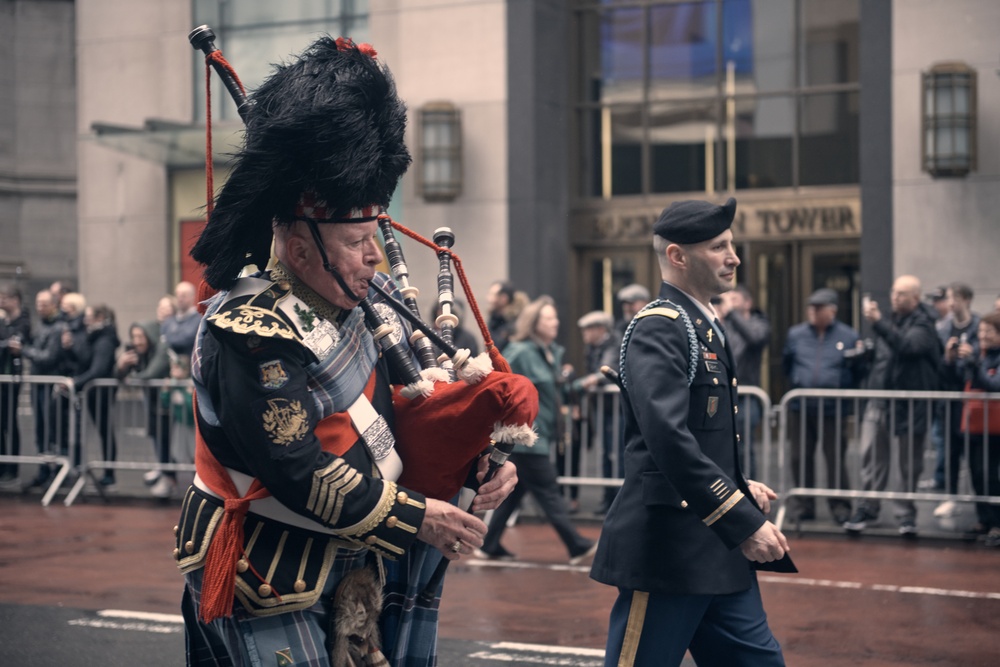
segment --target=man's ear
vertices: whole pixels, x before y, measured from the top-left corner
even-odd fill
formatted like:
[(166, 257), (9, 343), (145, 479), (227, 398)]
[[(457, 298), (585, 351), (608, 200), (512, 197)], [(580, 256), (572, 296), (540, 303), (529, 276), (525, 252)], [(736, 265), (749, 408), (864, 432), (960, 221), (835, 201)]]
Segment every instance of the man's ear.
[(682, 248), (677, 244), (669, 244), (664, 252), (670, 266), (677, 268), (686, 268), (687, 260), (686, 254)]
[(308, 264), (314, 250), (313, 241), (305, 238), (301, 235), (292, 233), (283, 239), (284, 250), (283, 255), (283, 260), (294, 273), (300, 274)]

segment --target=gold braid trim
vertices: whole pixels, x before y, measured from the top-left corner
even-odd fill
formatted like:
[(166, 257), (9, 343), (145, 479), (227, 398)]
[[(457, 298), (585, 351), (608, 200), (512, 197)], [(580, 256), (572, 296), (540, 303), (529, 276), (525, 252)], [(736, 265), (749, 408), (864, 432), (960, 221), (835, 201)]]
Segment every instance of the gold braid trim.
[(383, 486), (382, 493), (378, 503), (369, 515), (355, 525), (346, 527), (343, 531), (344, 534), (357, 537), (374, 531), (388, 516), (396, 499), (396, 482), (384, 481)]
[(273, 311), (244, 304), (232, 310), (228, 310), (209, 317), (209, 321), (220, 329), (232, 331), (238, 334), (256, 334), (265, 338), (281, 338), (289, 340), (298, 340), (296, 334), (290, 327), (280, 320)]
[(707, 525), (705, 526), (711, 526), (741, 500), (744, 498), (743, 491), (737, 490), (719, 507), (711, 514), (702, 521)]
[(618, 667), (634, 667), (642, 632), (648, 603), (649, 592), (633, 591), (628, 619), (618, 663)]

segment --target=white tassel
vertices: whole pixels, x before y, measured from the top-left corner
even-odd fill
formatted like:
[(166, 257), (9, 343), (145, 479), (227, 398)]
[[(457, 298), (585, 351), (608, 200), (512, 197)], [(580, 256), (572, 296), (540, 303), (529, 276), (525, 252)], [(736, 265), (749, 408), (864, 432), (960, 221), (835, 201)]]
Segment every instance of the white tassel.
[(493, 371), (493, 365), (488, 353), (484, 352), (468, 361), (456, 370), (457, 377), (468, 384), (473, 385), (479, 382)]
[(431, 367), (433, 368), (421, 369), (420, 374), (424, 380), (428, 380), (434, 382), (443, 382), (447, 383), (451, 381), (450, 376), (446, 369), (438, 367)]
[(421, 379), (420, 381), (406, 385), (400, 392), (403, 397), (412, 400), (418, 397), (428, 397), (434, 392), (434, 382), (426, 379)]
[(495, 442), (512, 442), (516, 444), (530, 447), (534, 445), (538, 438), (538, 435), (531, 425), (526, 424), (516, 425), (505, 425), (500, 423), (496, 423), (490, 437)]

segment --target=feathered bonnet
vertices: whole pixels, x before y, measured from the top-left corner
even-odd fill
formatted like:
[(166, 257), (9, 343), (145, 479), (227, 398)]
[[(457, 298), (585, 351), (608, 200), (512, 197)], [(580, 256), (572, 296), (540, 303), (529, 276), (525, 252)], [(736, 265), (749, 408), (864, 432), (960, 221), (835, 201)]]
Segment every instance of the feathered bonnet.
[(277, 66), (273, 74), (251, 95), (244, 144), (235, 159), (235, 167), (217, 199), (208, 223), (190, 255), (205, 266), (204, 279), (215, 289), (230, 289), (244, 266), (251, 263), (263, 267), (269, 259), (273, 219), (288, 221), (306, 216), (321, 222), (350, 221), (356, 210), (385, 207), (412, 158), (404, 144), (405, 106), (398, 98), (390, 71), (376, 61), (376, 52), (367, 44), (356, 45), (348, 39), (324, 37), (316, 41), (293, 63)]

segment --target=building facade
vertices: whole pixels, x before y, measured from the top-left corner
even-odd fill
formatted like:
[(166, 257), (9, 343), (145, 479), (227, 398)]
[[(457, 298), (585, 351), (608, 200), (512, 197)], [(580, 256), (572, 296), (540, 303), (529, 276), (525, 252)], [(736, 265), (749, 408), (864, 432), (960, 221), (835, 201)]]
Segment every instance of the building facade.
[[(92, 0), (76, 4), (79, 282), (90, 297), (116, 305), (123, 320), (148, 319), (158, 296), (196, 268), (183, 262), (204, 215), (204, 63), (186, 41), (190, 28), (210, 23), (227, 58), (250, 88), (267, 75), (269, 64), (301, 50), (320, 31), (374, 43), (411, 112), (407, 139), (415, 160), (393, 200), (391, 215), (426, 237), (439, 227), (450, 227), (478, 299), (497, 278), (508, 278), (531, 295), (552, 294), (561, 308), (564, 341), (578, 354), (575, 318), (595, 308), (617, 313), (614, 292), (631, 281), (655, 288), (659, 280), (649, 241), (651, 225), (664, 207), (678, 198), (738, 199), (736, 237), (742, 264), (738, 277), (773, 322), (770, 390), (782, 389), (776, 368), (785, 329), (804, 318), (804, 299), (815, 287), (832, 287), (841, 294), (841, 316), (856, 325), (861, 293), (885, 301), (893, 275), (914, 272), (929, 287), (961, 279), (975, 287), (978, 311), (988, 310), (1000, 287), (991, 270), (997, 240), (1000, 117), (997, 113), (1000, 6), (990, 0), (466, 0), (353, 0), (273, 3), (262, 0)], [(232, 103), (216, 80), (212, 95), (218, 184), (225, 175), (225, 153), (238, 143), (240, 125)], [(431, 310), (438, 259), (406, 241), (407, 258), (426, 313)], [(440, 162), (432, 121), (443, 108), (450, 114), (453, 162)], [(934, 99), (972, 89), (972, 114), (962, 118), (957, 107), (927, 109), (928, 84)], [(928, 135), (933, 152), (954, 162), (965, 139), (967, 170), (928, 166)], [(446, 194), (427, 185), (443, 173)]]

